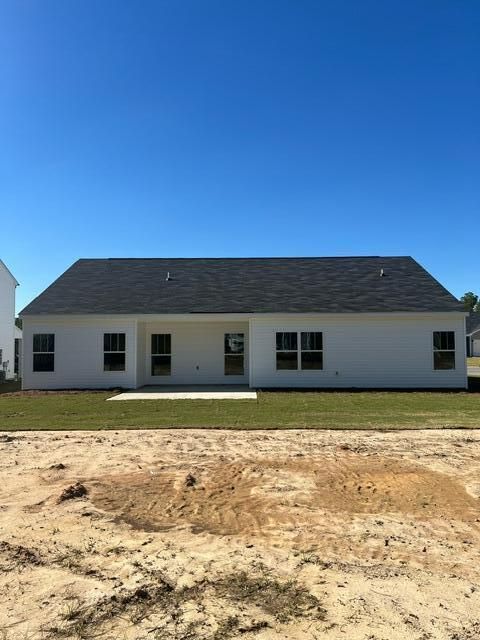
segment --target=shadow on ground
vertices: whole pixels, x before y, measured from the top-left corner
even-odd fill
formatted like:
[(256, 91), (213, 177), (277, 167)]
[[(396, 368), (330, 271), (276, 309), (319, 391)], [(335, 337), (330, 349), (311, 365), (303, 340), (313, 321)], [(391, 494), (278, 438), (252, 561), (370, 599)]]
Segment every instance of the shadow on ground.
[(21, 382), (20, 380), (18, 381), (9, 381), (0, 383), (0, 394), (5, 393), (9, 393), (16, 392), (21, 390)]

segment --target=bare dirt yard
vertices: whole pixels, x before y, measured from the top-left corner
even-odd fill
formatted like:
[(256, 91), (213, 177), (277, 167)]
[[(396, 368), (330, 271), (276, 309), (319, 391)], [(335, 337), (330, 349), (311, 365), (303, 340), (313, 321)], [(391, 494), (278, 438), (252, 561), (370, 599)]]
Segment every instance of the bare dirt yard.
[(128, 640), (324, 639), (329, 640), (476, 640), (480, 635), (480, 431), (215, 431), (175, 429), (158, 431), (22, 432), (0, 434), (0, 640), (47, 640), (60, 638)]

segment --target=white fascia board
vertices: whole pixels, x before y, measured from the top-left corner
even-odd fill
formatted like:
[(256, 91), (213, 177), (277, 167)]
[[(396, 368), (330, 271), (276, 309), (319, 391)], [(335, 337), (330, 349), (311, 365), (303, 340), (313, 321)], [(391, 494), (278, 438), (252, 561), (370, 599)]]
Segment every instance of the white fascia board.
[(71, 320), (90, 320), (97, 319), (101, 321), (108, 319), (145, 322), (160, 322), (189, 321), (193, 322), (206, 321), (247, 321), (252, 320), (259, 321), (264, 320), (269, 321), (273, 319), (288, 318), (308, 319), (313, 318), (330, 318), (339, 319), (357, 316), (364, 318), (373, 318), (384, 317), (388, 318), (411, 317), (442, 316), (448, 318), (466, 316), (463, 311), (429, 311), (425, 312), (367, 312), (319, 313), (312, 312), (308, 313), (225, 313), (155, 314), (41, 314), (37, 315), (29, 314), (20, 314), (20, 317), (27, 321), (44, 322), (67, 322)]
[(3, 266), (3, 267), (7, 273), (13, 280), (15, 282), (15, 286), (19, 286), (19, 284), (15, 277), (13, 275), (4, 262), (0, 259), (0, 265)]

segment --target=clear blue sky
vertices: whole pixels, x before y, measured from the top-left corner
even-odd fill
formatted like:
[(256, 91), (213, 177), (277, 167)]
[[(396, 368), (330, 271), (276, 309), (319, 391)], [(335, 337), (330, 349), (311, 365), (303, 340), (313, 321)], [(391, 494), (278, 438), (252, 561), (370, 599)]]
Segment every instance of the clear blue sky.
[(479, 290), (480, 168), (480, 2), (473, 0), (129, 0), (0, 0), (0, 255), (22, 284), (17, 293), (19, 310), (79, 257), (140, 256), (225, 256), (406, 254), (414, 256), (458, 296), (468, 289)]

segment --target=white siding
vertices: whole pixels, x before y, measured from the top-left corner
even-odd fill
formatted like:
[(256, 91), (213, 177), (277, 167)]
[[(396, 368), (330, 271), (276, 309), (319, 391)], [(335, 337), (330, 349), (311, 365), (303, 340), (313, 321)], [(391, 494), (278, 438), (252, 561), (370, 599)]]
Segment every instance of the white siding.
[[(0, 260), (0, 348), (2, 351), (2, 362), (8, 362), (6, 373), (6, 378), (12, 378), (14, 374), (14, 357), (15, 321), (15, 290), (16, 282), (10, 273)], [(0, 370), (4, 369), (0, 362)]]
[(480, 339), (475, 339), (473, 340), (472, 341), (472, 356), (480, 356)]
[[(465, 341), (464, 314), (421, 314), (389, 315), (351, 314), (317, 316), (309, 319), (304, 316), (266, 319), (254, 319), (250, 320), (251, 364), (250, 385), (254, 387), (418, 387), (441, 387), (460, 388), (466, 386)], [(276, 371), (276, 331), (323, 331), (323, 371)], [(436, 371), (433, 367), (432, 331), (455, 331), (456, 343), (456, 370)]]
[[(125, 320), (110, 318), (94, 317), (82, 319), (66, 318), (57, 320), (45, 319), (33, 319), (26, 316), (23, 320), (23, 389), (110, 388), (118, 386), (126, 388), (136, 387), (136, 323), (134, 319)], [(126, 336), (126, 372), (111, 372), (103, 370), (103, 336), (104, 332), (124, 332)], [(55, 372), (33, 372), (33, 333), (55, 333)]]
[[(144, 383), (160, 385), (167, 384), (248, 384), (248, 322), (216, 322), (199, 320), (195, 322), (190, 321), (169, 323), (162, 322), (145, 324)], [(171, 333), (172, 363), (172, 376), (151, 376), (151, 336), (155, 333)], [(224, 376), (224, 333), (245, 333), (244, 376)]]
[[(466, 386), (466, 371), (464, 315), (460, 313), (439, 314), (348, 314), (307, 316), (303, 315), (246, 317), (224, 316), (195, 318), (191, 316), (152, 319), (145, 316), (136, 317), (129, 316), (25, 317), (23, 341), (24, 363), (24, 388), (108, 388), (116, 386), (132, 388), (146, 384), (242, 384), (258, 387), (433, 387), (458, 388)], [(276, 371), (275, 332), (280, 331), (303, 331), (323, 331), (324, 367), (323, 371)], [(172, 376), (152, 377), (150, 369), (151, 333), (172, 333)], [(434, 371), (433, 364), (432, 331), (456, 331), (456, 369), (451, 371)], [(126, 372), (103, 372), (103, 332), (126, 332)], [(32, 373), (32, 333), (55, 333), (55, 373)], [(224, 333), (245, 333), (245, 376), (224, 376)]]

